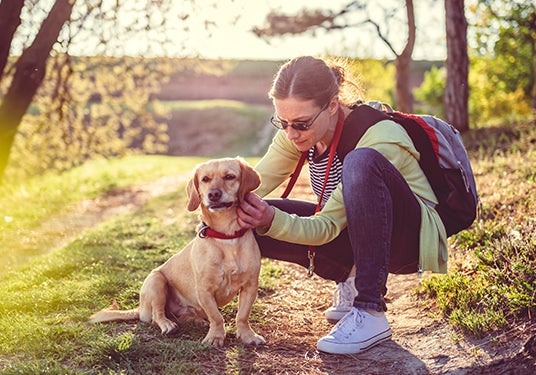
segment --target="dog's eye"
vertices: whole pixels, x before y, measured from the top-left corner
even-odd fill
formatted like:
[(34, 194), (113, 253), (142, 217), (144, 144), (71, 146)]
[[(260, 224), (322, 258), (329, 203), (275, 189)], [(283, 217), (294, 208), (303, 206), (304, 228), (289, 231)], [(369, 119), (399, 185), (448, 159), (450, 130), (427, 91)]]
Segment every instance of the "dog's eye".
[(211, 179), (207, 176), (203, 176), (205, 177), (202, 177), (201, 181), (205, 183), (207, 183), (211, 181)]
[(233, 174), (228, 174), (224, 176), (224, 179), (227, 180), (232, 180), (236, 178), (237, 177)]

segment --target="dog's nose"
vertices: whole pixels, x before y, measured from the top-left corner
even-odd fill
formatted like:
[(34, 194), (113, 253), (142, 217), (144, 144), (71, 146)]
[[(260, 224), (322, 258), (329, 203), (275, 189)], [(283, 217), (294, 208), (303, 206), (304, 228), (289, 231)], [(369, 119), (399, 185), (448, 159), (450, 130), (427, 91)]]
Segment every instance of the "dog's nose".
[(208, 194), (208, 197), (211, 202), (215, 202), (219, 201), (222, 195), (222, 194), (221, 190), (217, 189), (211, 189)]

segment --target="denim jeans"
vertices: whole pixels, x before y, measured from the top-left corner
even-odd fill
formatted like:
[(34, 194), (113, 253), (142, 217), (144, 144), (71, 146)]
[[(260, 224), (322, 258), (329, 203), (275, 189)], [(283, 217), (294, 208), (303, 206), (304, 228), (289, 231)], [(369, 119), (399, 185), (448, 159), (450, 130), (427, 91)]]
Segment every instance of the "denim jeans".
[[(315, 273), (321, 277), (339, 282), (345, 281), (353, 265), (357, 266), (355, 282), (358, 293), (353, 306), (381, 311), (386, 310), (384, 297), (387, 292), (386, 284), (389, 273), (412, 273), (418, 270), (421, 211), (418, 201), (401, 174), (384, 156), (374, 149), (360, 148), (349, 152), (343, 162), (342, 182), (347, 221), (347, 228), (341, 232), (337, 238), (321, 246), (316, 246)], [(281, 241), (265, 236), (256, 235), (262, 256), (296, 263), (308, 268), (308, 246)], [(286, 212), (304, 216), (314, 215), (316, 203), (287, 199), (270, 199), (269, 203)]]

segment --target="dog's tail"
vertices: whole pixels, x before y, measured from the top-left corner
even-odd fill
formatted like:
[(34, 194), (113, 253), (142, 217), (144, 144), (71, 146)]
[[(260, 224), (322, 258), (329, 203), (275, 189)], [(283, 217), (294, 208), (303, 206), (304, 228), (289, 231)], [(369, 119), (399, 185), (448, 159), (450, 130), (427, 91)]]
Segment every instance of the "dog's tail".
[(97, 312), (90, 317), (89, 320), (92, 324), (93, 323), (116, 321), (139, 320), (140, 315), (139, 312), (139, 308), (128, 310), (119, 310), (116, 302), (114, 301), (110, 307)]

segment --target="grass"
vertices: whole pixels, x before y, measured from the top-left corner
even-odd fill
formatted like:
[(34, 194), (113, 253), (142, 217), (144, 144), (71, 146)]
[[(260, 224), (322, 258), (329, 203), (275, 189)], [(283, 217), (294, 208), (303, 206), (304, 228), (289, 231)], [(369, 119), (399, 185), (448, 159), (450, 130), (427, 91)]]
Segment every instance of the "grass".
[(153, 104), (151, 110), (167, 122), (170, 139), (168, 146), (168, 152), (173, 155), (198, 155), (215, 157), (232, 156), (240, 155), (246, 157), (261, 155), (267, 147), (271, 137), (269, 132), (273, 129), (267, 124), (272, 113), (270, 109), (233, 100), (174, 100), (172, 101), (158, 101)]
[[(162, 263), (192, 238), (197, 221), (196, 214), (173, 208), (186, 206), (185, 193), (181, 190), (154, 199), (137, 212), (118, 217), (101, 225), (65, 247), (48, 255), (35, 258), (0, 280), (0, 374), (11, 374), (134, 373), (206, 373), (208, 364), (216, 351), (199, 343), (206, 333), (206, 328), (193, 325), (175, 334), (163, 337), (154, 326), (143, 324), (88, 325), (87, 318), (93, 312), (108, 305), (115, 299), (123, 309), (137, 306), (139, 288), (148, 271)], [(234, 330), (232, 321), (236, 311), (236, 302), (222, 309), (230, 330)], [(253, 309), (252, 324), (259, 324), (263, 319), (261, 307), (257, 306)], [(274, 280), (262, 281), (260, 293), (266, 293), (276, 286)], [(273, 277), (278, 271), (266, 264), (262, 271)], [(231, 358), (228, 362), (233, 366), (241, 366)], [(234, 350), (241, 350), (238, 343)]]
[[(174, 209), (186, 205), (183, 189), (154, 199), (135, 212), (116, 217), (83, 234), (70, 244), (51, 253), (34, 257), (0, 279), (0, 374), (51, 374), (228, 373), (232, 374), (261, 372), (255, 360), (256, 349), (243, 346), (233, 335), (233, 319), (237, 303), (232, 303), (222, 310), (228, 325), (228, 342), (225, 349), (219, 350), (199, 344), (207, 329), (192, 324), (169, 336), (161, 336), (156, 328), (146, 324), (125, 323), (89, 326), (86, 321), (90, 314), (116, 300), (123, 309), (137, 305), (139, 288), (148, 271), (160, 264), (192, 238), (197, 221), (196, 214)], [(450, 271), (448, 275), (436, 275), (425, 279), (419, 291), (420, 296), (438, 309), (446, 320), (460, 328), (459, 333), (479, 336), (505, 331), (520, 324), (530, 324), (536, 311), (536, 195), (535, 183), (536, 157), (536, 128), (532, 121), (510, 127), (477, 129), (466, 135), (466, 144), (471, 156), (483, 205), (481, 220), (471, 228), (452, 237)], [(97, 161), (58, 176), (50, 175), (37, 178), (25, 185), (11, 188), (4, 187), (0, 196), (1, 213), (13, 217), (11, 222), (0, 220), (2, 251), (12, 251), (19, 239), (4, 233), (14, 225), (20, 230), (35, 227), (41, 221), (61, 211), (63, 206), (88, 197), (94, 197), (114, 188), (172, 173), (181, 173), (189, 169), (201, 159), (144, 157), (106, 162)], [(284, 280), (278, 279), (281, 271), (265, 260), (262, 268), (260, 296), (272, 293)], [(268, 320), (260, 297), (253, 308), (252, 325), (261, 325)]]
[(67, 210), (81, 201), (98, 197), (105, 193), (134, 184), (153, 180), (162, 176), (189, 173), (195, 164), (202, 160), (201, 158), (179, 158), (160, 156), (132, 156), (121, 159), (111, 160), (95, 160), (61, 174), (53, 173), (31, 179), (17, 185), (0, 185), (0, 245), (0, 256), (3, 260), (0, 264), (0, 272), (24, 258), (42, 254), (43, 248), (50, 247), (51, 236), (37, 236), (33, 233), (41, 224), (51, 217)]

